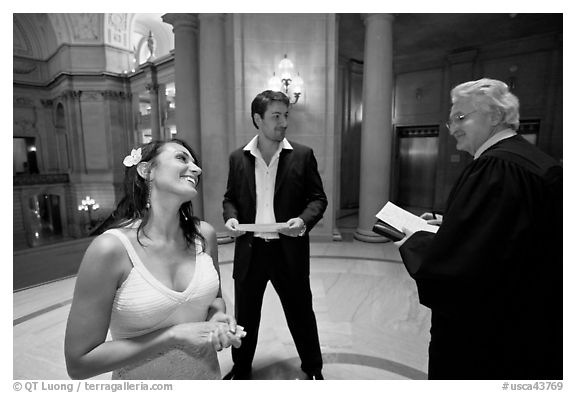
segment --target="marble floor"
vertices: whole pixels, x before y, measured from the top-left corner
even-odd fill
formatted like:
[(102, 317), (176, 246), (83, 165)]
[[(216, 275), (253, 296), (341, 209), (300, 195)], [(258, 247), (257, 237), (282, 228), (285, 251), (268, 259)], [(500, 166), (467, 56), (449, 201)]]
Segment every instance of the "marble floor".
[[(390, 243), (363, 243), (352, 239), (351, 234), (344, 233), (342, 241), (323, 243), (315, 242), (311, 243), (311, 283), (322, 351), (325, 364), (323, 372), (327, 380), (381, 380), (426, 379), (430, 318), (429, 310), (419, 305), (415, 284), (408, 276), (402, 264), (396, 247)], [(13, 378), (19, 380), (67, 380), (63, 350), (64, 332), (75, 281), (74, 277), (13, 293)], [(253, 366), (254, 379), (297, 379), (302, 377), (299, 359), (285, 320), (279, 299), (270, 284), (265, 295), (259, 341)], [(233, 310), (233, 290), (232, 269), (233, 243), (218, 246), (224, 298), (229, 308)], [(228, 372), (232, 365), (230, 349), (219, 352), (222, 374)], [(104, 374), (93, 379), (109, 379), (111, 374)]]

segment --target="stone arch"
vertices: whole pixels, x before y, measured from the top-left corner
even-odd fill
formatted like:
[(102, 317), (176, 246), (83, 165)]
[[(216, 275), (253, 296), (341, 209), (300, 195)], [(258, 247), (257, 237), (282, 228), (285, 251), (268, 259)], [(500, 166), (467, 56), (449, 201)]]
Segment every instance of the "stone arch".
[(57, 50), (58, 46), (57, 36), (50, 19), (49, 14), (31, 14), (15, 13), (13, 16), (13, 42), (13, 55), (25, 57), (30, 59), (45, 60)]

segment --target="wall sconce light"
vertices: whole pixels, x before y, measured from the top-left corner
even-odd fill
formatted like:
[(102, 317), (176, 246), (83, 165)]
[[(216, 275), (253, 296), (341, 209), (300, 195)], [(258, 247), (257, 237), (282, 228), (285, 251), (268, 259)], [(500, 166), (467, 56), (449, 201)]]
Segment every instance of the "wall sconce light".
[(294, 77), (294, 66), (291, 60), (288, 59), (286, 53), (283, 59), (279, 62), (278, 68), (280, 76), (276, 76), (276, 73), (274, 72), (268, 83), (268, 89), (276, 91), (283, 91), (290, 99), (291, 93), (294, 97), (294, 101), (290, 103), (295, 105), (298, 101), (302, 93), (303, 81), (298, 72)]
[(92, 218), (92, 212), (99, 209), (99, 205), (94, 199), (89, 196), (86, 196), (86, 198), (82, 200), (80, 205), (78, 205), (78, 210), (87, 212), (88, 214), (89, 226), (93, 226), (94, 222)]

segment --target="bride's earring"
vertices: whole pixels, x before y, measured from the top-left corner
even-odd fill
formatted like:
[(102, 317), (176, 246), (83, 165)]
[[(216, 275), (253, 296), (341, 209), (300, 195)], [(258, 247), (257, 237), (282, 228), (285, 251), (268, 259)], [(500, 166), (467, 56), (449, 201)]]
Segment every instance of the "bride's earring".
[(151, 185), (149, 178), (147, 181), (147, 197), (146, 206), (145, 204), (146, 209), (150, 209), (151, 205), (150, 203)]

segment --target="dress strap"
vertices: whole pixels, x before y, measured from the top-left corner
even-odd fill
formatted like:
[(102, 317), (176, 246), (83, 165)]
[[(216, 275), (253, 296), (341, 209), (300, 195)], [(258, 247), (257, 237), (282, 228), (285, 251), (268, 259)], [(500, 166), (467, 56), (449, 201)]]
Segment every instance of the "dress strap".
[(198, 255), (204, 252), (202, 248), (203, 246), (202, 241), (201, 243), (200, 239), (196, 238), (194, 242), (195, 244), (195, 254)]
[(128, 254), (129, 258), (131, 262), (134, 267), (141, 267), (142, 263), (134, 248), (132, 244), (128, 238), (123, 232), (118, 229), (109, 229), (103, 233), (113, 235), (121, 241)]

